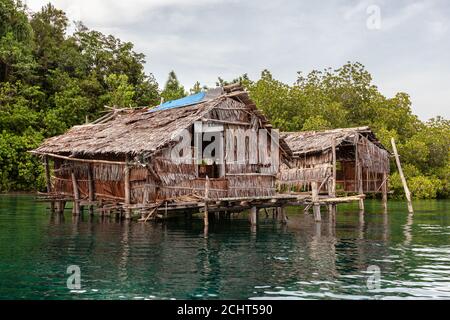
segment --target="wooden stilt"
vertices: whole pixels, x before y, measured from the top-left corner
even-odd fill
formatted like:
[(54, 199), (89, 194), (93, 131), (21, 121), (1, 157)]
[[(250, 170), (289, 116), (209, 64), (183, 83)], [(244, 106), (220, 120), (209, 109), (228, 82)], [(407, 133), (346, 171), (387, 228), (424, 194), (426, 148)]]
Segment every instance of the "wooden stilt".
[[(337, 197), (336, 196), (336, 189), (337, 169), (337, 165), (336, 144), (336, 139), (334, 136), (332, 139), (332, 176), (331, 181), (329, 184), (329, 196), (333, 198)], [(334, 216), (336, 213), (336, 205), (337, 204), (333, 203), (329, 205), (329, 211), (330, 215), (334, 220)]]
[(79, 215), (80, 213), (80, 201), (79, 203), (80, 197), (79, 192), (78, 185), (74, 171), (72, 171), (71, 176), (72, 177), (73, 193), (74, 198), (73, 211), (72, 210), (73, 215)]
[(313, 181), (311, 182), (312, 194), (313, 209), (314, 217), (315, 221), (317, 222), (321, 221), (321, 216), (319, 200), (318, 189), (317, 181)]
[(382, 194), (382, 203), (384, 211), (387, 211), (387, 194), (388, 176), (386, 172), (384, 174), (383, 172), (383, 177)]
[[(51, 180), (51, 176), (49, 162), (48, 156), (44, 156), (45, 175), (46, 179), (46, 186), (47, 192), (49, 195), (52, 191)], [(54, 213), (55, 211), (55, 203), (56, 202), (52, 201), (50, 203), (51, 208), (51, 212)]]
[[(363, 195), (364, 194), (363, 187), (363, 176), (362, 167), (361, 163), (359, 159), (359, 134), (357, 137), (357, 141), (355, 151), (356, 175), (357, 183), (357, 188), (359, 195)], [(364, 205), (364, 199), (361, 197), (359, 200), (359, 210), (363, 212), (365, 210)]]
[(130, 169), (128, 164), (129, 160), (128, 155), (126, 157), (126, 162), (124, 172), (124, 181), (125, 207), (126, 205), (125, 212), (125, 218), (127, 219), (131, 219), (131, 210), (129, 207), (131, 203), (131, 199), (130, 180)]
[(55, 212), (59, 214), (64, 214), (64, 211), (66, 202), (64, 201), (56, 201), (55, 204)]
[(251, 206), (250, 213), (250, 221), (251, 225), (257, 225), (257, 209), (254, 205), (252, 208)]
[(408, 206), (408, 211), (409, 213), (413, 213), (413, 208), (412, 204), (410, 191), (407, 185), (407, 182), (402, 169), (399, 156), (395, 142), (394, 138), (391, 138), (391, 142), (396, 161), (397, 166), (401, 179), (403, 185)]
[(281, 206), (280, 209), (280, 222), (283, 224), (287, 224), (287, 223), (286, 206)]
[(358, 202), (359, 202), (359, 210), (362, 212), (364, 212), (365, 208), (364, 203), (364, 199), (362, 198), (360, 198)]
[(208, 210), (209, 188), (210, 190), (210, 181), (208, 176), (206, 176), (205, 191), (204, 202), (205, 200), (204, 217), (204, 224), (205, 228), (209, 225)]

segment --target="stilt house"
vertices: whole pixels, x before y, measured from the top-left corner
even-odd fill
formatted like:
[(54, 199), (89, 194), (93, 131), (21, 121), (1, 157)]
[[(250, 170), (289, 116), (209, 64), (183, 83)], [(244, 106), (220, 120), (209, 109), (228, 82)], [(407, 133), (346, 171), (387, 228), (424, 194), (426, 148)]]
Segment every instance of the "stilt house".
[[(155, 108), (123, 109), (115, 110), (92, 123), (75, 126), (62, 135), (50, 138), (32, 152), (42, 157), (45, 161), (48, 181), (47, 186), (48, 192), (56, 198), (67, 198), (90, 203), (101, 201), (123, 203), (127, 208), (185, 196), (204, 197), (206, 182), (208, 177), (208, 199), (236, 197), (272, 196), (276, 194), (276, 179), (279, 169), (274, 157), (285, 162), (290, 161), (291, 151), (283, 139), (275, 146), (270, 144), (271, 139), (278, 135), (264, 115), (258, 110), (245, 91), (237, 84), (196, 94), (179, 100), (166, 102)], [(268, 131), (264, 140), (260, 134), (257, 138), (247, 136), (248, 129)], [(220, 145), (207, 157), (201, 157), (210, 146), (212, 141)], [(184, 148), (180, 148), (181, 136), (186, 137), (190, 138), (184, 141)], [(267, 147), (262, 147), (265, 138)]]
[(323, 131), (293, 132), (281, 133), (281, 137), (286, 141), (293, 153), (293, 157), (290, 166), (283, 165), (279, 176), (279, 184), (281, 189), (286, 190), (304, 191), (309, 192), (311, 188), (311, 183), (314, 182), (321, 186), (319, 192), (335, 196), (338, 191), (361, 194), (374, 193), (382, 193), (386, 197), (387, 189), (387, 181), (390, 168), (389, 162), (390, 154), (376, 137), (369, 127), (358, 127)]

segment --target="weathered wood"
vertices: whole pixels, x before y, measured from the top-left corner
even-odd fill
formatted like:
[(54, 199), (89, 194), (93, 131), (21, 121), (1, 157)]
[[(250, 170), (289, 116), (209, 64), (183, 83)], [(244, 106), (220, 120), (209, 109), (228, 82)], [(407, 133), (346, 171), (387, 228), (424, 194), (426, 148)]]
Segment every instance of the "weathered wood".
[(79, 204), (80, 196), (78, 186), (78, 185), (74, 171), (72, 171), (71, 176), (72, 177), (73, 193), (74, 200), (73, 207), (73, 215), (79, 215), (80, 213), (80, 202)]
[(312, 194), (313, 209), (314, 217), (315, 221), (317, 222), (321, 221), (321, 216), (319, 199), (318, 190), (318, 186), (317, 181), (313, 181), (311, 182)]
[(125, 210), (125, 218), (127, 219), (131, 219), (131, 209), (128, 207), (131, 203), (131, 196), (130, 177), (130, 168), (128, 164), (128, 154), (126, 157), (126, 164), (124, 170), (124, 186), (125, 202), (125, 206), (127, 206)]
[(394, 138), (391, 138), (391, 142), (397, 166), (401, 179), (403, 185), (408, 206), (408, 211), (409, 213), (413, 213), (413, 208), (412, 204), (410, 191), (408, 187), (407, 182), (402, 169), (399, 156)]

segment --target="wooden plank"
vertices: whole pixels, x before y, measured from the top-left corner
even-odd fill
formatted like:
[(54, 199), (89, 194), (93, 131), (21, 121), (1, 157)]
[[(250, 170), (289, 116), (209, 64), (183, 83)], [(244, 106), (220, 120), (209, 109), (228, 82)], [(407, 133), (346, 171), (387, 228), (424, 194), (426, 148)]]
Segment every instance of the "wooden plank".
[(397, 166), (401, 179), (404, 188), (405, 194), (407, 200), (408, 210), (409, 214), (414, 212), (412, 204), (410, 191), (407, 185), (407, 182), (402, 169), (399, 156), (394, 138), (391, 138), (391, 142)]

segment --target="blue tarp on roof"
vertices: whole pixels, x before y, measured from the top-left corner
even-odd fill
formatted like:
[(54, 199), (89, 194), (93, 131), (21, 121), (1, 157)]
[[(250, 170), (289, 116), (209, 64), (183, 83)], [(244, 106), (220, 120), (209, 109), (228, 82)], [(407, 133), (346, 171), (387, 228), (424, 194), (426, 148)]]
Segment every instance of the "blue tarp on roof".
[(149, 110), (149, 112), (164, 110), (192, 105), (202, 102), (204, 99), (206, 94), (205, 92), (201, 92), (196, 94), (185, 97), (180, 99), (169, 101), (166, 102), (153, 109)]

